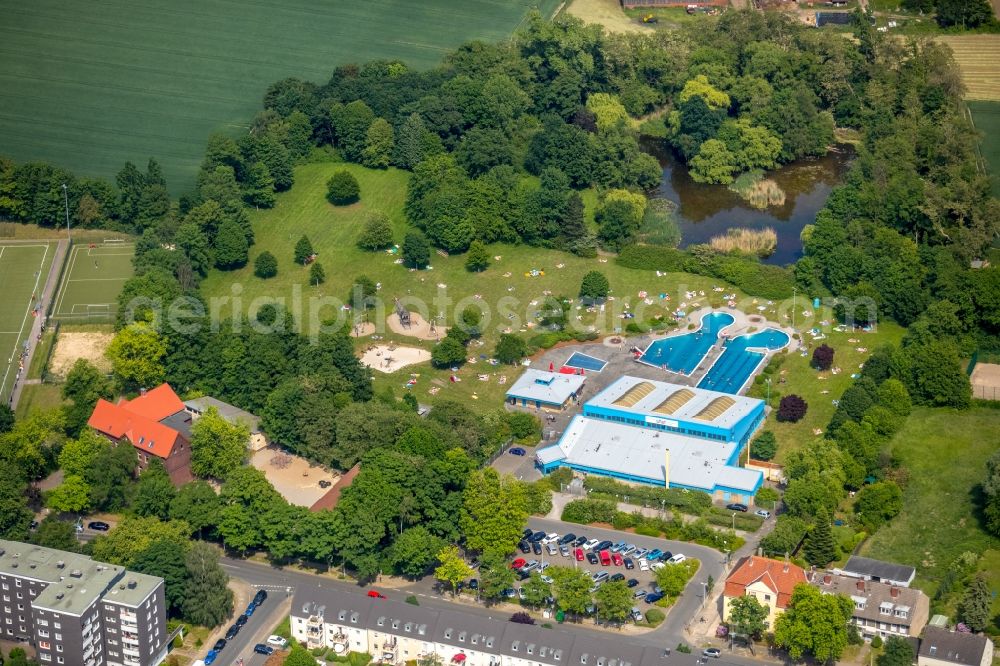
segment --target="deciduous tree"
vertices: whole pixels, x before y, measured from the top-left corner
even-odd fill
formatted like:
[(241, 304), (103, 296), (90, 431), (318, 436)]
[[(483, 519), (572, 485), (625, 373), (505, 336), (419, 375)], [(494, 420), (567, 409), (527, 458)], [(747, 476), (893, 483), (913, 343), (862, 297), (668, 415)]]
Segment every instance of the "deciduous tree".
[(384, 213), (378, 212), (372, 212), (368, 217), (364, 229), (358, 239), (357, 244), (362, 249), (370, 251), (379, 251), (391, 247), (393, 243), (393, 234), (391, 225), (388, 218)]
[(841, 594), (823, 594), (818, 588), (805, 584), (796, 585), (788, 607), (776, 620), (774, 634), (775, 643), (788, 650), (790, 656), (797, 660), (809, 653), (818, 663), (838, 660), (847, 644), (847, 627), (854, 610), (852, 601)]
[(512, 553), (520, 539), (528, 517), (523, 488), (512, 476), (500, 476), (494, 468), (487, 467), (470, 474), (463, 493), (463, 509), (460, 521), (462, 530), (465, 535), (467, 547), (473, 551), (506, 554)]
[(254, 275), (263, 279), (271, 278), (277, 275), (278, 266), (276, 257), (269, 251), (265, 250), (256, 257), (254, 263)]
[(132, 510), (139, 516), (154, 516), (166, 521), (170, 516), (170, 506), (176, 495), (176, 490), (161, 460), (155, 457), (140, 475), (132, 503)]
[(167, 341), (151, 327), (144, 323), (137, 322), (118, 331), (105, 353), (111, 361), (114, 374), (124, 387), (129, 390), (155, 386), (162, 382), (165, 374), (163, 360), (167, 350)]
[(490, 255), (485, 245), (480, 240), (474, 240), (470, 246), (466, 258), (465, 266), (468, 271), (473, 272), (481, 272), (488, 268), (490, 261)]
[(327, 200), (334, 205), (348, 205), (359, 201), (360, 187), (356, 178), (348, 170), (337, 170), (327, 182)]
[(593, 581), (589, 573), (585, 570), (559, 566), (552, 566), (547, 571), (548, 575), (553, 578), (553, 586), (557, 606), (564, 612), (579, 616), (586, 615), (588, 606), (592, 603), (592, 596), (590, 591)]
[(594, 594), (594, 600), (599, 618), (612, 622), (621, 623), (628, 619), (633, 600), (632, 590), (627, 586), (624, 580), (603, 583)]
[(457, 585), (472, 576), (474, 572), (461, 555), (457, 547), (449, 546), (440, 551), (437, 555), (439, 565), (433, 573), (436, 579), (449, 585), (453, 594), (457, 593)]
[(219, 557), (216, 548), (204, 542), (195, 542), (185, 556), (185, 567), (187, 571), (187, 578), (184, 587), (181, 611), (184, 618), (198, 626), (216, 627), (233, 613), (233, 593), (228, 586), (229, 577), (219, 566)]
[(191, 470), (199, 476), (207, 478), (224, 479), (234, 470), (242, 464), (246, 457), (247, 444), (249, 440), (249, 429), (245, 424), (231, 423), (220, 416), (215, 408), (210, 408), (193, 423), (191, 430)]

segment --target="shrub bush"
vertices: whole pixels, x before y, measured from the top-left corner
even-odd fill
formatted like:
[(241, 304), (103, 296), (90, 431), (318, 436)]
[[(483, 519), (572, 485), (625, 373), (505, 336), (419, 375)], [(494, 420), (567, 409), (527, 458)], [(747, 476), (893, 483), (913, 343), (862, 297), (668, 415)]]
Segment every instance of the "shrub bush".
[(275, 256), (270, 252), (266, 250), (257, 256), (254, 262), (254, 275), (262, 279), (268, 279), (277, 275), (277, 261)]
[(585, 499), (572, 501), (565, 505), (562, 515), (562, 521), (584, 524), (595, 522), (613, 523), (616, 511), (616, 506), (613, 502), (602, 500)]
[(799, 395), (791, 394), (781, 398), (777, 415), (777, 420), (783, 422), (797, 422), (803, 418), (807, 412), (807, 403)]
[(357, 180), (351, 173), (345, 170), (341, 170), (334, 173), (331, 178), (327, 181), (327, 198), (329, 202), (335, 205), (346, 205), (354, 203), (359, 200), (360, 188)]
[(774, 433), (770, 431), (763, 431), (751, 442), (750, 453), (751, 457), (758, 460), (768, 461), (774, 458), (777, 450), (777, 443)]
[(628, 503), (643, 504), (650, 506), (659, 506), (662, 500), (665, 507), (696, 515), (712, 505), (711, 497), (706, 493), (675, 488), (666, 488), (650, 486), (630, 486), (606, 477), (588, 476), (584, 482), (585, 489), (602, 499), (612, 499), (623, 502), (628, 496)]
[(664, 621), (665, 615), (662, 610), (656, 608), (652, 608), (646, 611), (645, 616), (646, 622), (652, 626), (655, 627)]
[(834, 359), (834, 350), (825, 343), (814, 349), (812, 356), (811, 363), (813, 368), (823, 371), (828, 370), (832, 367)]

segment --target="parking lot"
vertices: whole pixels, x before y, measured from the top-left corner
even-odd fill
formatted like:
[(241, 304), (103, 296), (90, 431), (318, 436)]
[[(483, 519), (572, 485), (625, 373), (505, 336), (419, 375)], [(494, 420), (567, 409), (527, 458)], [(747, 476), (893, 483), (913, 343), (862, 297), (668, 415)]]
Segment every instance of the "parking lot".
[(553, 581), (545, 572), (551, 566), (562, 566), (585, 570), (595, 579), (595, 592), (599, 585), (609, 581), (623, 580), (633, 589), (636, 606), (643, 611), (662, 596), (657, 593), (655, 579), (656, 569), (678, 563), (688, 558), (682, 551), (674, 552), (631, 542), (626, 538), (633, 535), (621, 534), (620, 540), (612, 542), (610, 538), (599, 539), (588, 535), (585, 527), (578, 532), (561, 533), (527, 529), (511, 564), (520, 579), (508, 595), (513, 598), (519, 596), (520, 585), (533, 573), (539, 573), (546, 584)]

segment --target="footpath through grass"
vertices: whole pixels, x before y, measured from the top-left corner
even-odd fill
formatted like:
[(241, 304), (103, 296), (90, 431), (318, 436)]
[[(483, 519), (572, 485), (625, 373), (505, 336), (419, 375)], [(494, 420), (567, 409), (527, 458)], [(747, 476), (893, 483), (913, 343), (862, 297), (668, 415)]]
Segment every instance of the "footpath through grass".
[(366, 2), (314, 2), (310, 0), (285, 0), (281, 2), (232, 3), (227, 0), (105, 0), (82, 2), (0, 0), (0, 142), (5, 154), (18, 160), (41, 160), (67, 167), (80, 176), (112, 177), (128, 159), (143, 165), (151, 155), (160, 161), (170, 189), (176, 194), (192, 186), (208, 135), (215, 130), (235, 131), (248, 125), (269, 83), (292, 76), (323, 83), (337, 65), (380, 59), (399, 59), (418, 69), (434, 66), (450, 50), (466, 40), (498, 41), (509, 37), (533, 6), (550, 16), (559, 0), (528, 2), (513, 0), (378, 0)]
[[(985, 477), (985, 461), (998, 447), (996, 433), (1000, 432), (1000, 409), (975, 408), (962, 412), (949, 409), (915, 408), (904, 426), (891, 441), (891, 450), (909, 471), (909, 483), (904, 493), (904, 509), (891, 523), (874, 534), (861, 551), (862, 555), (915, 566), (917, 570), (915, 585), (933, 597), (942, 576), (953, 561), (965, 551), (982, 556), (978, 567), (990, 576), (993, 590), (1000, 584), (1000, 539), (989, 535), (982, 527), (977, 499), (979, 488)], [(1000, 599), (994, 599), (993, 614), (1000, 613)]]

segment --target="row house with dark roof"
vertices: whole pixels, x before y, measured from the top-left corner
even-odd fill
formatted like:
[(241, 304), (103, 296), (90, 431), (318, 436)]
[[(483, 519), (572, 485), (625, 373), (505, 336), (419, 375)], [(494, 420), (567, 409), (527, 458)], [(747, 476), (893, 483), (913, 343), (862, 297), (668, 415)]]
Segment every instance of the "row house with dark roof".
[(435, 655), (447, 666), (696, 666), (698, 656), (649, 647), (645, 648), (607, 637), (514, 623), (509, 620), (450, 610), (433, 610), (390, 599), (366, 596), (363, 592), (345, 588), (312, 588), (297, 590), (290, 613), (290, 628), (293, 639), (311, 648), (329, 648), (339, 655), (355, 652), (368, 652), (376, 664), (397, 665)]
[(929, 598), (919, 589), (867, 579), (846, 576), (831, 572), (811, 571), (809, 575), (811, 584), (817, 587), (825, 594), (842, 594), (850, 599), (854, 607), (852, 622), (865, 637), (878, 636), (885, 639), (891, 636), (914, 637), (919, 636), (929, 619)]

